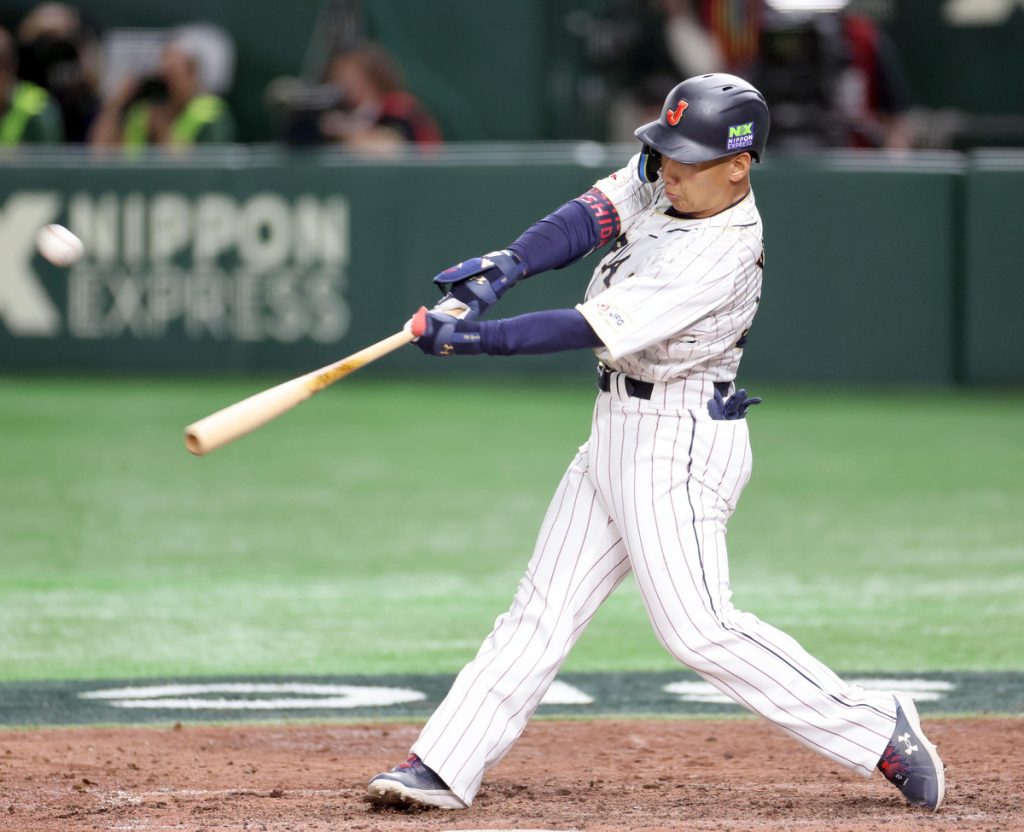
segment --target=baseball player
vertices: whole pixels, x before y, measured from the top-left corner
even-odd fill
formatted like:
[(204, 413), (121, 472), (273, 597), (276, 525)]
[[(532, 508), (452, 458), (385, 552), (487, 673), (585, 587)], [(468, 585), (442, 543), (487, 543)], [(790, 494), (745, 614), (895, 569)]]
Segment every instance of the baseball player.
[[(745, 411), (758, 401), (733, 385), (744, 344), (760, 299), (763, 263), (762, 226), (748, 179), (752, 162), (763, 159), (770, 118), (764, 98), (752, 85), (733, 75), (712, 74), (688, 79), (670, 91), (659, 119), (636, 130), (643, 149), (630, 163), (526, 230), (508, 249), (458, 264), (434, 279), (450, 292), (433, 311), (419, 310), (419, 347), (429, 355), (544, 353), (590, 347), (599, 359), (598, 389), (590, 436), (569, 465), (548, 509), (533, 554), (510, 609), (504, 613), (423, 729), (407, 761), (369, 781), (374, 801), (464, 809), (472, 804), (485, 772), (509, 751), (597, 608), (632, 570), (656, 636), (672, 655), (738, 703), (831, 760), (869, 777), (877, 766), (911, 803), (937, 811), (944, 795), (944, 771), (935, 748), (924, 736), (913, 701), (904, 694), (871, 692), (844, 682), (790, 637), (731, 604), (725, 528), (752, 470)], [(482, 322), (479, 317), (518, 280), (574, 261), (605, 246), (581, 305)]]

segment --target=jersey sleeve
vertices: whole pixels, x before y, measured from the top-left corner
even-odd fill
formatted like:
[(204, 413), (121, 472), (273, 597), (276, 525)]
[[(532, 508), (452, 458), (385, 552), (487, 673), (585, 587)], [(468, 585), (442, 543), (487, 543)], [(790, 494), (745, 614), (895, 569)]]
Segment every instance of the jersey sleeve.
[(653, 203), (660, 185), (641, 182), (638, 174), (639, 154), (636, 154), (626, 166), (597, 181), (594, 186), (610, 200), (618, 214), (623, 230), (627, 230), (636, 218), (642, 215)]
[(730, 301), (735, 280), (737, 259), (728, 249), (717, 253), (710, 251), (698, 254), (664, 255), (647, 264), (643, 271), (615, 285), (575, 308), (586, 318), (614, 360), (677, 336)]

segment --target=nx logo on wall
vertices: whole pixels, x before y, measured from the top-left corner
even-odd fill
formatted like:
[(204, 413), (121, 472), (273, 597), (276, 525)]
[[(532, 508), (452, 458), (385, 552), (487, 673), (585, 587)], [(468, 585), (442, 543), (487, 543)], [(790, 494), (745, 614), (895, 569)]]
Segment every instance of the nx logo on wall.
[[(325, 344), (339, 340), (348, 329), (350, 314), (344, 291), (349, 252), (349, 214), (347, 201), (337, 196), (255, 194), (247, 198), (215, 192), (189, 196), (174, 192), (73, 193), (65, 199), (58, 193), (26, 191), (13, 193), (0, 208), (0, 324), (13, 336), (53, 337), (65, 332), (79, 339), (111, 339), (125, 336), (142, 340), (159, 339), (172, 332), (191, 340), (295, 342), (304, 338)], [(49, 269), (35, 254), (34, 239), (39, 227), (62, 219), (84, 241), (86, 254), (66, 275), (66, 290), (48, 291), (38, 267)]]

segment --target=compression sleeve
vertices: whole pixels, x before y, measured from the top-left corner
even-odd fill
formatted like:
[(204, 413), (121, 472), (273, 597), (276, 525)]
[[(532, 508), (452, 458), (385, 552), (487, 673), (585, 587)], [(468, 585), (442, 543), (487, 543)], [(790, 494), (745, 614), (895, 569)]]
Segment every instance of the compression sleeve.
[(508, 247), (524, 265), (528, 276), (552, 269), (565, 267), (616, 238), (621, 230), (618, 213), (613, 203), (601, 190), (593, 188), (581, 196), (568, 202), (527, 229)]
[(478, 330), (480, 337), (481, 351), (490, 355), (543, 354), (579, 349), (600, 347), (602, 343), (587, 320), (576, 309), (556, 309), (530, 313), (510, 318), (485, 321), (460, 322), (456, 325), (460, 331)]

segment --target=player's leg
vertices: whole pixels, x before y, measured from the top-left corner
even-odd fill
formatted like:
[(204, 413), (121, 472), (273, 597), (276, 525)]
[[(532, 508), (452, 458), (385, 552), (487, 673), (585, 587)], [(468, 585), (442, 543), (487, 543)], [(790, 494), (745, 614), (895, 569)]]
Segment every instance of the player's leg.
[[(897, 715), (892, 696), (847, 685), (789, 636), (731, 605), (724, 527), (750, 474), (750, 451), (746, 423), (645, 412), (642, 406), (619, 403), (618, 427), (611, 427), (609, 449), (621, 482), (598, 482), (602, 492), (621, 488), (621, 496), (609, 499), (614, 519), (624, 536), (639, 588), (658, 637), (671, 653), (744, 707), (763, 716), (806, 745), (863, 774), (870, 775), (891, 738)], [(602, 460), (593, 461), (599, 471)]]
[(532, 559), (520, 583), (511, 608), (499, 618), (474, 659), (459, 674), (446, 698), (433, 714), (412, 749), (464, 804), (470, 804), (479, 787), (484, 771), (500, 759), (520, 735), (571, 648), (598, 607), (630, 571), (621, 539), (587, 475), (588, 453), (584, 447), (568, 469), (550, 505), (539, 534)]

